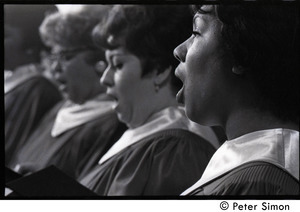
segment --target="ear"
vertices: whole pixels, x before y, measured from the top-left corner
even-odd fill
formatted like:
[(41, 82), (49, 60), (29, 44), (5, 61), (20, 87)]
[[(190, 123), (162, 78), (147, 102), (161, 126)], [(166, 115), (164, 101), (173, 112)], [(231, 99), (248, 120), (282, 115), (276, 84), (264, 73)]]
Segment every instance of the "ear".
[(160, 86), (158, 85), (162, 85), (169, 77), (172, 70), (172, 68), (170, 65), (169, 67), (164, 70), (164, 71), (159, 73), (157, 72), (156, 71), (156, 76), (154, 78), (154, 84)]

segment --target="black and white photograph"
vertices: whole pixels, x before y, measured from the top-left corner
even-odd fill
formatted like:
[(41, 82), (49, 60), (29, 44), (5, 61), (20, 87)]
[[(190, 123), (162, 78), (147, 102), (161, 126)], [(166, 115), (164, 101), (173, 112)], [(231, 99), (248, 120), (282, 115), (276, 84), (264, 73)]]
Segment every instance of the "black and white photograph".
[[(30, 2), (8, 1), (2, 2), (3, 20), (4, 116), (3, 131), (3, 188), (1, 201), (30, 200), (149, 200), (196, 200), (198, 205), (207, 200), (218, 200), (214, 209), (207, 209), (203, 211), (296, 211), (294, 205), (282, 204), (299, 200), (299, 37), (299, 5), (297, 1), (258, 1), (196, 1), (192, 2), (174, 1), (149, 2), (137, 1), (112, 2), (104, 1), (81, 2), (63, 1)], [(265, 199), (278, 201), (242, 204), (231, 200), (260, 200)]]

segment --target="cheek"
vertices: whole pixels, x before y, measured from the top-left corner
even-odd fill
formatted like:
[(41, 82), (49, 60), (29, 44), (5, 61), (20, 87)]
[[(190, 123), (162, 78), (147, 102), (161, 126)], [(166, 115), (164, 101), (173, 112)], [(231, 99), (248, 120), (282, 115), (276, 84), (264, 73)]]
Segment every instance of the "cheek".
[(115, 81), (115, 86), (117, 94), (118, 94), (120, 111), (122, 114), (124, 120), (125, 117), (127, 122), (131, 121), (136, 118), (134, 117), (137, 115), (137, 111), (144, 107), (143, 103), (146, 96), (148, 96), (146, 92), (145, 93), (145, 88), (148, 86), (142, 82), (144, 81), (141, 81), (140, 77), (134, 74), (126, 74), (126, 76), (121, 77), (116, 76)]
[(93, 88), (96, 86), (99, 86), (100, 88), (100, 82), (99, 77), (96, 72), (94, 68), (91, 66), (88, 68), (87, 68), (85, 73), (83, 77), (85, 78), (89, 85), (87, 85), (88, 87)]
[(118, 100), (117, 106), (116, 110), (118, 117), (119, 120), (128, 125), (131, 121), (132, 114), (134, 102), (133, 95), (134, 95), (133, 90), (133, 85), (130, 79), (126, 76), (119, 75), (115, 75), (114, 82), (114, 92), (117, 94)]
[(64, 77), (66, 81), (67, 89), (69, 95), (74, 97), (77, 96), (81, 98), (82, 98), (83, 94), (85, 91), (87, 87), (85, 86), (89, 86), (89, 82), (87, 82), (87, 80), (81, 72), (72, 70), (69, 69), (68, 71), (67, 69), (64, 75), (61, 75), (61, 77)]
[(135, 104), (134, 99), (135, 101), (135, 87), (136, 83), (133, 77), (130, 77), (130, 75), (125, 73), (115, 74), (114, 83), (115, 83), (114, 88), (117, 95), (118, 99), (119, 106), (122, 112), (127, 116), (129, 115), (132, 108)]
[(116, 75), (114, 77), (114, 81), (115, 87), (120, 98), (128, 98), (128, 93), (130, 93), (132, 89), (133, 85), (133, 83), (131, 79), (128, 75), (121, 73), (116, 73)]
[(184, 91), (185, 103), (186, 113), (189, 118), (194, 121), (198, 121), (198, 117), (201, 116), (201, 112), (207, 103), (208, 99), (207, 98), (210, 92), (209, 85), (210, 80), (211, 82), (211, 67), (209, 58), (205, 52), (197, 50), (193, 49), (195, 50), (188, 52), (186, 62), (185, 90)]
[[(186, 71), (184, 83), (185, 85), (185, 96), (187, 101), (186, 104), (190, 101), (194, 101), (196, 96), (200, 95), (201, 89), (199, 89), (201, 82), (202, 84), (203, 77), (204, 77), (202, 73), (204, 70), (203, 71), (203, 66), (202, 59), (196, 55), (194, 54), (189, 54), (187, 55), (186, 66), (185, 71)], [(195, 93), (199, 95), (194, 96)]]
[(201, 105), (201, 91), (202, 93), (200, 85), (201, 84), (192, 82), (186, 84), (184, 92), (184, 101), (185, 105), (186, 113), (189, 118), (194, 121), (197, 116), (198, 110)]

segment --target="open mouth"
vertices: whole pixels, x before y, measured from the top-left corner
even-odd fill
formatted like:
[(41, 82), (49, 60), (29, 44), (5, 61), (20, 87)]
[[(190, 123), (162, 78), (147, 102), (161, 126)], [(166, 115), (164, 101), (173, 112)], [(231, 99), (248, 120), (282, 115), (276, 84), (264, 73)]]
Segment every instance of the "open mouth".
[(58, 89), (59, 87), (59, 90), (63, 92), (67, 92), (67, 88), (66, 84), (59, 84)]
[(118, 105), (118, 98), (114, 95), (110, 93), (107, 93), (107, 95), (113, 102), (114, 100), (115, 105), (114, 103), (113, 108), (115, 111)]
[(178, 103), (183, 104), (184, 104), (184, 84), (182, 87), (178, 92), (176, 96), (176, 99)]
[(183, 81), (180, 77), (179, 75), (179, 71), (177, 68), (175, 71), (175, 75), (181, 82), (182, 86), (180, 90), (178, 92), (176, 96), (176, 99), (178, 103), (183, 104), (184, 104), (184, 86), (185, 88)]
[(118, 98), (114, 95), (110, 93), (106, 93), (109, 98), (114, 101), (118, 101)]

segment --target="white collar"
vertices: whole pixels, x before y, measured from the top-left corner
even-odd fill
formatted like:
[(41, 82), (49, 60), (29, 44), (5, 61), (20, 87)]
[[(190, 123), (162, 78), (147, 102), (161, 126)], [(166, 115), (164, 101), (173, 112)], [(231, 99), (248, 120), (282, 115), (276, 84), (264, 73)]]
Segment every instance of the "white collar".
[(195, 125), (195, 123), (190, 121), (186, 116), (183, 107), (168, 107), (152, 115), (149, 122), (141, 126), (134, 129), (127, 129), (121, 137), (108, 151), (104, 156), (100, 159), (99, 164), (101, 164), (122, 150), (131, 145), (154, 133), (168, 129), (184, 129), (195, 133), (199, 135), (208, 141), (213, 143), (213, 145), (217, 145), (217, 139), (211, 128), (199, 125)]
[(38, 68), (37, 65), (33, 64), (30, 64), (22, 66), (18, 67), (14, 72), (6, 70), (4, 73), (5, 73), (4, 84), (4, 92), (5, 94), (9, 92), (15, 88), (19, 85), (31, 78), (41, 74), (38, 72)]
[(67, 100), (57, 113), (55, 121), (51, 131), (51, 136), (56, 137), (60, 135), (69, 130), (81, 125), (98, 118), (103, 115), (109, 113), (114, 113), (112, 108), (114, 103), (113, 101), (103, 100), (106, 94), (101, 94), (93, 99), (87, 101), (83, 104), (79, 105), (74, 103), (69, 100)]
[(242, 164), (252, 161), (263, 161), (268, 162), (285, 169), (287, 171), (297, 179), (299, 180), (299, 131), (279, 128), (277, 129), (263, 130), (247, 134), (235, 139), (227, 141), (217, 150), (211, 159), (199, 181), (197, 182), (191, 187), (182, 193), (181, 195), (185, 195), (204, 184)]

